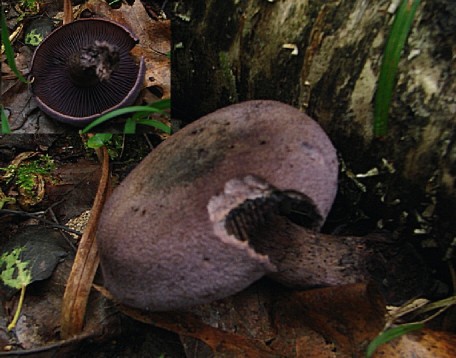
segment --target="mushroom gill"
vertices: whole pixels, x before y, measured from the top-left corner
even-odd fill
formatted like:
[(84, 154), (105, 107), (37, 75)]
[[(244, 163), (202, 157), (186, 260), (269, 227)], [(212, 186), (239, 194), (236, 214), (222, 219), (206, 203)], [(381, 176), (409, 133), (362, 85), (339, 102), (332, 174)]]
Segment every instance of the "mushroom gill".
[(32, 80), (31, 89), (40, 108), (46, 113), (57, 120), (79, 126), (85, 125), (105, 113), (117, 108), (132, 104), (135, 100), (141, 88), (145, 72), (145, 63), (142, 57), (137, 64), (130, 52), (138, 41), (132, 32), (125, 27), (109, 20), (96, 18), (78, 20), (54, 30), (37, 48), (32, 59), (31, 72)]
[(309, 228), (318, 228), (323, 220), (311, 199), (304, 194), (293, 191), (283, 191), (279, 190), (260, 178), (249, 175), (243, 178), (237, 178), (227, 181), (222, 193), (213, 197), (209, 200), (208, 207), (209, 218), (214, 223), (214, 231), (221, 239), (233, 235), (239, 240), (248, 242), (252, 247), (251, 239), (258, 228), (263, 226), (276, 215), (285, 216), (297, 222), (302, 226)]

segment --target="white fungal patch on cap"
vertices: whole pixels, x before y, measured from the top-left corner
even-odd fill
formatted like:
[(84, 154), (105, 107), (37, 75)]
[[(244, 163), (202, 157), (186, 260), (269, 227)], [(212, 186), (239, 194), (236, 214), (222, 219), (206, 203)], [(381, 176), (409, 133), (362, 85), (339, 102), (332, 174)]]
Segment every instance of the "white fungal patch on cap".
[(321, 217), (311, 199), (303, 194), (294, 191), (280, 190), (257, 176), (249, 175), (242, 178), (232, 179), (226, 182), (223, 192), (212, 197), (207, 204), (209, 217), (214, 226), (214, 233), (223, 241), (231, 243), (235, 240), (244, 242), (254, 249), (250, 239), (257, 229), (262, 226), (274, 215), (286, 216), (306, 227), (313, 228), (318, 227)]
[(213, 222), (223, 222), (230, 212), (231, 211), (246, 201), (264, 197), (269, 195), (273, 192), (273, 187), (263, 180), (252, 175), (250, 175), (243, 178), (238, 178), (232, 179), (226, 182), (223, 193), (212, 197), (208, 204), (208, 209), (210, 220)]

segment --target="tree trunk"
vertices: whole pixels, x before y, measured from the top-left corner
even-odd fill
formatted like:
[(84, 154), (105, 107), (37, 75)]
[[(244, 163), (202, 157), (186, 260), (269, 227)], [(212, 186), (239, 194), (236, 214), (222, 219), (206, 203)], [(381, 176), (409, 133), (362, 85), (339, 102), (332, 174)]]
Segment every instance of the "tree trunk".
[(389, 114), (389, 127), (387, 135), (380, 139), (373, 137), (373, 102), (382, 58), (395, 11), (391, 5), (399, 1), (332, 0), (273, 0), (215, 0), (195, 1), (174, 1), (172, 90), (174, 116), (188, 121), (229, 104), (250, 99), (276, 99), (290, 104), (305, 111), (322, 125), (339, 151), (344, 162), (339, 199), (334, 211), (340, 210), (338, 220), (345, 222), (370, 218), (368, 231), (376, 227), (389, 229), (411, 237), (438, 237), (441, 245), (440, 257), (453, 237), (456, 202), (455, 181), (456, 167), (455, 122), (456, 104), (455, 100), (456, 40), (454, 33), (456, 22), (456, 8), (452, 0), (423, 0), (418, 8), (399, 66), (396, 85)]

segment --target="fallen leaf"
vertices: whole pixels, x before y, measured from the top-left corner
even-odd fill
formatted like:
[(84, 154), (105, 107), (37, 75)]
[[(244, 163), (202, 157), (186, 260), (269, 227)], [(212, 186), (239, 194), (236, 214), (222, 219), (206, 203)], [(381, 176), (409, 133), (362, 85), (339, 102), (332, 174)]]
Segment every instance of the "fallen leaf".
[(423, 329), (416, 332), (410, 333), (379, 347), (374, 354), (373, 357), (385, 357), (398, 358), (409, 357), (432, 358), (438, 357), (441, 358), (451, 358), (456, 357), (456, 333), (434, 331), (429, 329)]
[(162, 89), (162, 98), (170, 98), (171, 75), (170, 71), (171, 65), (170, 55), (171, 47), (171, 36), (170, 21), (161, 19), (155, 20), (150, 18), (145, 9), (141, 1), (136, 1), (131, 6), (124, 4), (118, 9), (112, 9), (106, 2), (102, 2), (95, 0), (90, 0), (86, 5), (87, 9), (98, 15), (107, 17), (130, 28), (139, 39), (139, 44), (133, 49), (132, 54), (138, 57), (143, 56), (145, 60), (146, 64), (145, 87), (150, 87), (157, 86)]
[[(27, 269), (30, 273), (30, 280), (28, 284), (36, 281), (48, 279), (52, 274), (57, 264), (67, 255), (70, 248), (59, 232), (55, 230), (41, 226), (35, 225), (25, 227), (5, 244), (2, 250), (3, 253), (10, 253), (16, 250), (20, 250), (19, 260), (27, 263)], [(9, 289), (4, 288), (3, 291), (7, 293), (7, 299), (11, 297), (21, 287), (13, 287), (10, 285)]]
[(53, 174), (59, 179), (57, 182), (48, 184), (46, 188), (47, 194), (47, 202), (51, 203), (59, 203), (53, 206), (54, 213), (59, 219), (64, 222), (73, 217), (90, 208), (92, 205), (101, 173), (100, 166), (96, 162), (82, 159), (75, 162), (60, 165)]
[[(121, 312), (139, 321), (172, 331), (182, 336), (194, 338), (205, 344), (217, 355), (237, 356), (314, 357), (340, 357), (363, 356), (368, 343), (380, 332), (384, 325), (384, 305), (376, 290), (361, 284), (302, 291), (292, 291), (268, 282), (261, 281), (236, 295), (209, 304), (196, 307), (189, 312), (149, 313), (120, 305)], [(182, 340), (187, 346), (195, 347), (203, 352), (207, 352), (204, 347), (186, 339)], [(96, 288), (109, 298), (110, 293), (100, 287)]]
[[(385, 306), (378, 292), (372, 287), (361, 284), (355, 284), (336, 287), (332, 287), (302, 291), (294, 291), (281, 295), (275, 306), (275, 321), (278, 331), (278, 337), (271, 346), (275, 349), (284, 350), (291, 345), (295, 347), (295, 353), (305, 350), (314, 352), (315, 356), (327, 356), (331, 350), (337, 352), (339, 357), (363, 356), (368, 343), (384, 328)], [(309, 329), (318, 333), (324, 340), (315, 338), (315, 333), (309, 334), (314, 339), (308, 340)], [(302, 342), (306, 342), (307, 346), (303, 347)]]
[(212, 350), (218, 354), (227, 354), (231, 357), (286, 357), (278, 352), (273, 352), (268, 346), (259, 340), (248, 338), (244, 336), (224, 331), (203, 323), (199, 317), (190, 313), (180, 313), (176, 312), (160, 313), (149, 313), (140, 311), (123, 305), (120, 309), (122, 313), (142, 322), (152, 324), (156, 326), (185, 336), (197, 338), (209, 346)]

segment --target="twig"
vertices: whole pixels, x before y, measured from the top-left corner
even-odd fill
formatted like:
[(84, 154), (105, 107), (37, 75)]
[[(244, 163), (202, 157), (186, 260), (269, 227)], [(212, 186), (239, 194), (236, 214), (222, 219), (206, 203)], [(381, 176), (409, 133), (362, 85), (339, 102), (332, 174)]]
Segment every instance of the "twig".
[(72, 22), (73, 20), (73, 10), (71, 0), (64, 0), (64, 8), (63, 25), (65, 25)]
[[(72, 240), (65, 235), (61, 232), (60, 233), (62, 237), (63, 237), (73, 250), (75, 253), (77, 249), (76, 247), (73, 243)], [(56, 217), (51, 205), (46, 211), (51, 217), (54, 222), (58, 224), (58, 222), (57, 217)]]
[(80, 231), (72, 229), (67, 226), (55, 223), (46, 219), (39, 217), (41, 216), (38, 216), (43, 214), (42, 212), (36, 213), (31, 213), (20, 211), (5, 209), (0, 209), (0, 214), (6, 214), (22, 216), (33, 218), (38, 220), (54, 228), (60, 229), (70, 233), (77, 234), (75, 235), (81, 236), (82, 234)]
[[(11, 44), (18, 38), (21, 33), (23, 29), (23, 24), (20, 24), (10, 36), (9, 34), (9, 38), (8, 38)], [(3, 44), (2, 43), (1, 50), (1, 54), (3, 54), (5, 49)], [(13, 77), (16, 78), (16, 76)]]
[(80, 241), (79, 247), (76, 256), (67, 284), (62, 303), (61, 322), (61, 338), (64, 339), (80, 334), (82, 331), (88, 298), (94, 277), (98, 267), (99, 261), (98, 251), (95, 236), (96, 229), (103, 205), (106, 198), (109, 181), (109, 156), (105, 146), (97, 150), (97, 154), (102, 164), (102, 172), (97, 192), (87, 226)]

